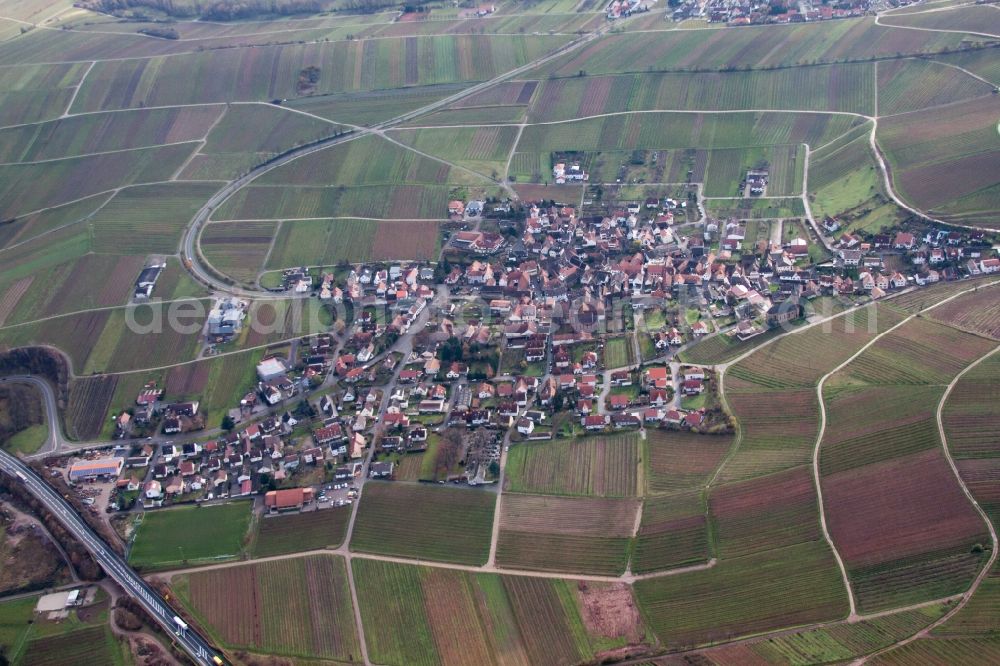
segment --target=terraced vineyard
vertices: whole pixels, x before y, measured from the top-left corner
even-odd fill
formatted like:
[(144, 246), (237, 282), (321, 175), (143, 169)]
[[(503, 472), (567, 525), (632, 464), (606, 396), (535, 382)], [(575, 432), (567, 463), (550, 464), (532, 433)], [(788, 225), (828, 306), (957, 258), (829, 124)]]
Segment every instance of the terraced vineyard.
[(278, 229), (278, 221), (252, 222), (242, 221), (240, 222), (222, 222), (206, 225), (200, 239), (201, 250), (206, 260), (215, 268), (223, 273), (246, 283), (253, 283), (257, 278), (271, 249), (273, 238)]
[(932, 319), (968, 331), (1000, 340), (1000, 303), (996, 297), (1000, 292), (997, 287), (984, 287), (973, 292), (959, 297), (933, 310), (930, 314)]
[[(962, 99), (980, 97), (990, 94), (992, 88), (984, 82), (964, 74), (960, 71), (933, 61), (911, 60), (898, 60), (893, 62), (879, 63), (878, 69), (879, 101), (880, 113), (890, 115), (954, 102)], [(919, 79), (920, 85), (914, 85)]]
[(627, 434), (608, 437), (589, 438), (582, 440), (548, 442), (540, 444), (521, 443), (510, 450), (506, 470), (506, 490), (522, 493), (581, 495), (604, 497), (634, 497), (640, 490), (639, 460), (640, 456), (640, 441), (636, 434)]
[(99, 435), (104, 424), (104, 416), (107, 412), (117, 384), (117, 376), (97, 376), (77, 380), (71, 385), (68, 405), (69, 409), (66, 418), (68, 430), (77, 438), (82, 440), (93, 439)]
[(651, 429), (647, 431), (644, 456), (646, 468), (647, 493), (660, 494), (701, 487), (706, 482), (732, 446), (733, 440), (727, 436), (696, 435), (685, 431), (670, 431)]
[(303, 558), (272, 561), (192, 573), (181, 577), (174, 585), (178, 595), (203, 626), (225, 646), (290, 657), (311, 656), (340, 661), (354, 661), (361, 652), (355, 631), (351, 600), (344, 559), (330, 554)]
[(869, 654), (912, 635), (942, 615), (946, 609), (942, 604), (850, 624), (841, 624), (822, 629), (807, 630), (770, 638), (758, 639), (737, 645), (707, 651), (702, 654), (714, 663), (742, 663), (755, 659), (761, 659), (770, 664), (793, 664), (798, 666), (847, 660), (860, 655)]
[(987, 351), (991, 344), (988, 340), (918, 317), (880, 339), (854, 362), (839, 376), (831, 379), (831, 387), (846, 385), (859, 382), (874, 384), (906, 384), (941, 383), (952, 378), (964, 367)]
[(496, 554), (497, 566), (504, 568), (614, 575), (623, 573), (626, 567), (629, 546), (638, 505), (636, 500), (557, 497), (534, 495), (504, 494), (501, 501), (500, 530)]
[[(842, 315), (824, 324), (819, 324), (784, 337), (762, 348), (728, 370), (726, 380), (727, 391), (755, 387), (778, 389), (815, 385), (823, 374), (836, 367), (875, 336), (901, 321), (903, 317), (890, 308), (872, 305)], [(808, 356), (810, 363), (802, 362)]]
[[(832, 554), (822, 542), (811, 542), (721, 562), (713, 568), (681, 575), (642, 580), (635, 584), (636, 595), (651, 629), (667, 644), (680, 648), (728, 639), (761, 631), (777, 626), (790, 626), (843, 618), (847, 612), (847, 599)], [(760, 602), (765, 598), (771, 600), (766, 605)]]
[(1000, 137), (995, 130), (996, 115), (1000, 102), (994, 95), (980, 99), (954, 104), (942, 109), (919, 111), (889, 119), (879, 124), (878, 138), (892, 166), (894, 183), (906, 200), (922, 209), (939, 213), (944, 220), (967, 224), (979, 224), (995, 228), (994, 220), (1000, 201), (1000, 190), (990, 175), (997, 167), (997, 148), (1000, 144)]
[[(882, 337), (829, 381), (831, 423), (822, 442), (820, 465), (830, 533), (846, 564), (861, 610), (880, 609), (943, 597), (964, 590), (983, 563), (975, 544), (986, 541), (985, 525), (963, 493), (945, 459), (933, 417), (947, 382), (993, 347), (995, 343), (922, 318), (913, 318)], [(855, 520), (863, 506), (872, 521)], [(885, 420), (889, 404), (894, 418)], [(849, 414), (864, 413), (868, 416), (850, 418)]]
[(599, 623), (595, 614), (603, 601), (631, 600), (631, 593), (624, 587), (589, 585), (585, 587), (569, 581), (488, 574), (478, 574), (387, 563), (357, 558), (352, 563), (359, 586), (359, 600), (363, 621), (370, 630), (365, 632), (372, 661), (400, 666), (412, 664), (467, 664), (471, 658), (478, 664), (541, 663), (567, 666), (592, 659), (606, 650), (643, 642), (643, 623), (634, 609), (616, 623), (617, 627)]
[(643, 504), (640, 527), (635, 540), (635, 548), (630, 561), (630, 568), (633, 573), (640, 574), (702, 563), (707, 560), (709, 552), (706, 513), (700, 494), (694, 491), (680, 494), (646, 499)]
[(283, 554), (338, 547), (344, 542), (351, 513), (350, 507), (340, 507), (283, 516), (261, 518), (257, 525), (257, 533), (253, 542), (252, 553), (254, 557), (269, 557)]
[(489, 554), (492, 520), (496, 494), (467, 489), (456, 489), (397, 483), (371, 483), (366, 486), (350, 544), (352, 551), (479, 565), (484, 564)]
[(787, 391), (727, 391), (727, 400), (740, 425), (741, 439), (733, 456), (727, 460), (721, 474), (723, 481), (748, 478), (808, 463), (811, 459), (812, 449), (818, 429), (817, 399), (814, 389), (803, 388)]
[(862, 386), (843, 389), (825, 389), (824, 394), (828, 422), (823, 441), (824, 451), (821, 463), (823, 473), (834, 473), (889, 459), (899, 455), (931, 449), (940, 445), (933, 412), (944, 390), (936, 386), (889, 386)]
[(808, 68), (725, 72), (634, 74), (603, 76), (575, 76), (544, 81), (529, 118), (534, 121), (550, 121), (593, 116), (603, 113), (655, 109), (739, 110), (744, 109), (793, 109), (871, 113), (874, 94), (873, 70), (870, 63)]
[(709, 507), (714, 524), (720, 558), (734, 558), (768, 550), (821, 539), (816, 503), (816, 496), (810, 468), (798, 467), (790, 470), (737, 483), (719, 485), (711, 492)]
[(901, 648), (876, 657), (871, 663), (881, 666), (898, 666), (914, 663), (945, 663), (949, 661), (963, 663), (991, 663), (1000, 658), (1000, 640), (987, 637), (948, 639), (920, 639)]

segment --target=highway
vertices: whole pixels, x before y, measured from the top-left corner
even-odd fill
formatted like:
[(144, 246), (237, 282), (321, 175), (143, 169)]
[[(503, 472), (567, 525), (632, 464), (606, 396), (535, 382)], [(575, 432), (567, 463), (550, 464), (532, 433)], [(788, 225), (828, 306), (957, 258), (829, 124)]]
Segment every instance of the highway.
[[(179, 631), (174, 619), (175, 613), (161, 596), (147, 584), (135, 571), (88, 526), (69, 503), (22, 461), (7, 452), (0, 450), (0, 471), (10, 475), (15, 481), (24, 483), (30, 493), (44, 505), (87, 549), (108, 575), (119, 584), (126, 593), (135, 598), (164, 629), (190, 656), (200, 666), (215, 666), (214, 658), (224, 659), (202, 636), (190, 628)], [(50, 432), (59, 432), (55, 428)]]

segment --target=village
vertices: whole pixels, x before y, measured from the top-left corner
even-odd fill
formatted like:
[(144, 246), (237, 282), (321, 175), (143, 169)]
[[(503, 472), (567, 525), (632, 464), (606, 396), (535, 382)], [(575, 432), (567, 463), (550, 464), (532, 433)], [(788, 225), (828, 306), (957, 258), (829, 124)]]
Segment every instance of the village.
[[(159, 387), (149, 384), (115, 415), (117, 446), (80, 457), (56, 472), (80, 488), (95, 511), (129, 511), (252, 496), (263, 513), (350, 505), (366, 478), (494, 486), (501, 475), (502, 451), (517, 443), (657, 428), (716, 433), (731, 431), (732, 421), (720, 403), (714, 370), (683, 361), (684, 350), (712, 336), (743, 343), (778, 327), (795, 326), (843, 308), (940, 281), (1000, 272), (1000, 263), (983, 232), (924, 228), (885, 234), (843, 233), (837, 220), (826, 218), (820, 225), (822, 236), (798, 220), (788, 221), (782, 243), (749, 238), (747, 221), (704, 217), (692, 225), (684, 212), (688, 202), (679, 195), (635, 201), (607, 200), (581, 214), (575, 207), (547, 201), (520, 207), (508, 201), (451, 201), (447, 210), (453, 220), (477, 220), (450, 235), (439, 264), (408, 263), (357, 265), (328, 270), (290, 269), (283, 274), (283, 290), (350, 311), (355, 317), (336, 331), (303, 338), (256, 364), (256, 385), (227, 413), (221, 432), (208, 423), (197, 400), (173, 400)], [(223, 343), (241, 332), (247, 304), (227, 297), (216, 302), (205, 328), (206, 343)], [(559, 182), (585, 182), (589, 176), (579, 164), (559, 164), (553, 170)], [(766, 193), (767, 171), (749, 171), (743, 186), (749, 198)], [(137, 299), (156, 281), (161, 265), (146, 268), (137, 283)], [(815, 262), (817, 246), (831, 249)]]
[(849, 0), (833, 3), (816, 3), (810, 2), (790, 3), (771, 0), (758, 1), (754, 0), (689, 0), (668, 8), (668, 16), (675, 21), (698, 17), (702, 17), (713, 23), (724, 23), (730, 26), (797, 23), (861, 17), (881, 9), (908, 5), (906, 1), (893, 0), (873, 2), (869, 0)]

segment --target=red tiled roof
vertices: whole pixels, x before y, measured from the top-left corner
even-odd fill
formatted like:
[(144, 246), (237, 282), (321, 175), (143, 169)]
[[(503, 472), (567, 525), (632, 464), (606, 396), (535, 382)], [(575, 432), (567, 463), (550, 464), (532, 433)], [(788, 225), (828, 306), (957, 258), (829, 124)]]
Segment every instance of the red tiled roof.
[(274, 507), (279, 509), (290, 508), (300, 506), (304, 503), (313, 499), (313, 488), (294, 488), (267, 492), (265, 496), (265, 505), (268, 507)]

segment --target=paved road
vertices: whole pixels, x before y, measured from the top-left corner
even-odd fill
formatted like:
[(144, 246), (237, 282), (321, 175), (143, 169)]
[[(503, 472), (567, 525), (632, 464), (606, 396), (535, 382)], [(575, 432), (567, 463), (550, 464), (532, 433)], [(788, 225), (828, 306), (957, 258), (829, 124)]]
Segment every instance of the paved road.
[(54, 391), (49, 383), (37, 377), (30, 375), (19, 375), (15, 376), (0, 377), (0, 383), (15, 383), (28, 384), (38, 388), (42, 395), (45, 408), (48, 431), (48, 437), (42, 448), (34, 455), (43, 456), (56, 452), (69, 443), (63, 434), (58, 417), (58, 410)]
[(67, 502), (29, 467), (14, 456), (0, 450), (0, 470), (20, 480), (34, 497), (40, 501), (87, 549), (109, 576), (118, 583), (125, 592), (137, 600), (164, 629), (169, 634), (174, 634), (174, 639), (199, 666), (214, 666), (214, 657), (223, 658), (204, 638), (192, 629), (179, 630), (174, 621), (175, 613), (160, 595), (154, 590), (112, 549), (90, 528)]
[[(57, 403), (54, 391), (50, 383), (33, 375), (0, 376), (0, 383), (16, 383), (29, 384), (39, 389), (42, 394), (46, 412), (46, 423), (48, 430), (48, 438), (43, 446), (35, 453), (25, 456), (28, 459), (38, 459), (54, 455), (83, 452), (90, 450), (107, 448), (117, 444), (129, 445), (134, 439), (120, 440), (75, 441), (68, 438), (63, 431), (61, 422), (58, 417)], [(158, 444), (167, 441), (179, 444), (206, 438), (219, 429), (198, 431), (181, 437), (175, 437), (157, 434), (148, 443)], [(289, 407), (284, 403), (267, 410), (267, 413), (276, 413)], [(256, 419), (264, 416), (264, 412), (255, 415)]]

